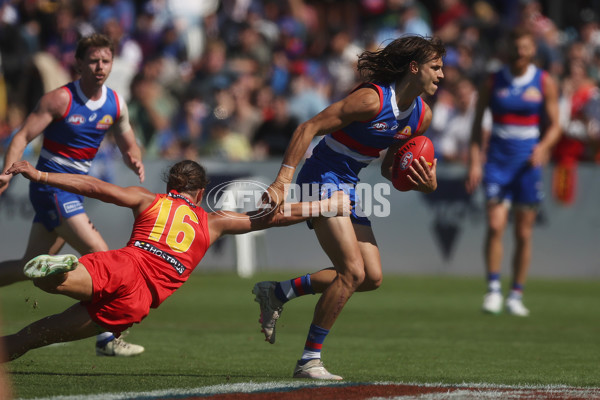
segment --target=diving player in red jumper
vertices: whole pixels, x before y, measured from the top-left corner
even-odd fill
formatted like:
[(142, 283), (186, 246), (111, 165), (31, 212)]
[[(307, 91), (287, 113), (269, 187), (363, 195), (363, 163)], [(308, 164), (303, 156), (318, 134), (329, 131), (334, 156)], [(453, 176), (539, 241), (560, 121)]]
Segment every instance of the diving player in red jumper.
[(28, 179), (132, 209), (135, 219), (133, 230), (127, 246), (121, 249), (84, 255), (79, 260), (73, 255), (39, 256), (27, 263), (24, 272), (40, 288), (51, 293), (63, 294), (81, 301), (63, 312), (34, 322), (17, 333), (3, 337), (8, 360), (18, 358), (29, 350), (55, 343), (76, 340), (92, 336), (103, 330), (109, 330), (118, 334), (147, 316), (151, 308), (156, 308), (185, 282), (212, 243), (224, 234), (239, 234), (275, 226), (289, 225), (326, 212), (335, 215), (347, 215), (351, 206), (348, 197), (338, 193), (330, 199), (308, 203), (294, 203), (287, 214), (272, 212), (265, 215), (264, 211), (243, 214), (224, 211), (206, 213), (200, 206), (207, 182), (205, 171), (197, 162), (186, 160), (173, 165), (169, 171), (166, 194), (154, 194), (140, 186), (120, 187), (85, 175), (49, 173), (36, 170), (26, 161), (17, 162), (5, 173), (22, 174)]
[[(298, 174), (297, 184), (313, 184), (319, 187), (318, 195), (326, 197), (336, 190), (343, 190), (349, 194), (351, 203), (356, 204), (354, 189), (358, 181), (358, 173), (381, 154), (382, 150), (388, 150), (381, 166), (381, 174), (390, 181), (395, 151), (410, 138), (424, 134), (431, 121), (431, 110), (421, 98), (421, 94), (433, 95), (443, 75), (441, 62), (446, 50), (439, 39), (416, 36), (405, 36), (391, 42), (384, 48), (374, 52), (366, 51), (358, 57), (358, 70), (366, 81), (345, 98), (333, 104), (297, 128), (285, 153), (283, 163), (275, 180), (268, 189), (269, 198), (283, 200), (286, 185), (292, 181), (295, 169), (315, 136), (324, 136)], [(341, 380), (340, 376), (329, 373), (321, 363), (321, 350), (323, 342), (346, 303), (355, 291), (375, 290), (381, 285), (382, 270), (379, 252), (370, 222), (360, 211), (359, 207), (354, 207), (351, 217), (313, 218), (311, 222), (321, 246), (334, 266), (290, 281), (257, 283), (253, 290), (261, 311), (261, 327), (267, 341), (275, 343), (275, 325), (285, 302), (302, 294), (323, 293), (317, 303), (301, 359), (297, 362), (293, 376), (299, 378)], [(410, 167), (414, 190), (428, 193), (437, 189), (436, 162), (430, 167), (422, 157)]]
[[(3, 172), (21, 158), (28, 143), (43, 133), (43, 144), (37, 165), (41, 171), (80, 174), (86, 174), (105, 134), (111, 130), (127, 166), (139, 176), (140, 182), (144, 181), (144, 169), (141, 150), (136, 142), (134, 133), (130, 125), (126, 103), (117, 93), (104, 85), (111, 71), (115, 47), (105, 35), (95, 34), (79, 41), (75, 56), (77, 68), (80, 74), (80, 79), (45, 94), (12, 140), (5, 156)], [(32, 182), (30, 186), (30, 197), (35, 213), (25, 253), (21, 259), (0, 262), (0, 287), (26, 279), (22, 272), (23, 265), (35, 255), (58, 252), (65, 241), (81, 254), (108, 250), (107, 244), (92, 224), (83, 207), (83, 197)], [(107, 333), (97, 337), (96, 350), (97, 355), (126, 356), (139, 354), (145, 349), (141, 346), (129, 344)], [(0, 194), (7, 189), (11, 175), (0, 174)]]

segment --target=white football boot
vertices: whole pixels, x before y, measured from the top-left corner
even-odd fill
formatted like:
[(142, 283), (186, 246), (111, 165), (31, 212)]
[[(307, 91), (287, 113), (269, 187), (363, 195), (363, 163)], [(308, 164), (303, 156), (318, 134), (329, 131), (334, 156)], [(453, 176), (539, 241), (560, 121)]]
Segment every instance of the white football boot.
[(497, 291), (490, 291), (485, 295), (482, 307), (482, 311), (486, 313), (495, 314), (501, 314), (502, 310), (503, 297), (501, 293)]
[(529, 316), (530, 311), (524, 306), (521, 298), (517, 298), (509, 297), (506, 301), (506, 308), (508, 313), (512, 315), (523, 317)]
[(128, 357), (135, 356), (141, 354), (145, 350), (143, 346), (138, 345), (129, 343), (120, 338), (115, 338), (107, 343), (102, 347), (96, 345), (96, 355), (101, 356), (105, 356)]
[(325, 369), (323, 362), (319, 359), (313, 359), (300, 366), (300, 361), (298, 361), (294, 370), (293, 377), (294, 378), (316, 379), (323, 380), (342, 380), (344, 379), (340, 376), (332, 374)]
[(265, 281), (256, 283), (252, 291), (255, 296), (255, 301), (259, 303), (260, 307), (260, 316), (259, 323), (261, 323), (261, 332), (263, 332), (265, 336), (265, 340), (272, 344), (275, 344), (276, 334), (276, 323), (281, 315), (283, 308), (283, 303), (275, 296), (274, 291), (276, 282), (272, 281)]
[(64, 273), (75, 269), (78, 264), (78, 258), (73, 255), (67, 254), (65, 255), (57, 255), (53, 256), (49, 255), (40, 255), (30, 260), (24, 267), (23, 272), (25, 276), (31, 279), (43, 278), (53, 274)]

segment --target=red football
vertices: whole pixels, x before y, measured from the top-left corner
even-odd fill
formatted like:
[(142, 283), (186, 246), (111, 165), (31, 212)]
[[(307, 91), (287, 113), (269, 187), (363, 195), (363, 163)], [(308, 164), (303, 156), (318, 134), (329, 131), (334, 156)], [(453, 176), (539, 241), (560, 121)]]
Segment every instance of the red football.
[(421, 135), (408, 140), (396, 153), (394, 157), (394, 161), (392, 171), (392, 182), (394, 187), (400, 191), (408, 191), (413, 189), (413, 185), (408, 178), (409, 168), (414, 160), (418, 160), (422, 155), (431, 167), (434, 159), (434, 149), (433, 144), (430, 139), (425, 136)]

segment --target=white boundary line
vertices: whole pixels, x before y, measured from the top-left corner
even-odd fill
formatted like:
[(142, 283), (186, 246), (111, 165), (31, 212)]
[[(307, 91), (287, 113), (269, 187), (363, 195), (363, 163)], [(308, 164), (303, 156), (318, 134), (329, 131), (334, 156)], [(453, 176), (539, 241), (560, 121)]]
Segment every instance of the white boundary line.
[[(179, 388), (142, 392), (105, 393), (88, 395), (76, 395), (43, 397), (28, 400), (128, 400), (141, 399), (150, 400), (154, 398), (189, 396), (202, 396), (232, 393), (253, 393), (304, 388), (353, 386), (366, 385), (398, 385), (447, 388), (458, 388), (463, 389), (441, 393), (422, 394), (415, 396), (373, 397), (371, 400), (419, 398), (417, 399), (481, 398), (497, 399), (512, 395), (525, 399), (534, 397), (527, 396), (529, 391), (543, 392), (548, 395), (580, 396), (578, 398), (600, 398), (600, 387), (575, 387), (563, 385), (500, 385), (481, 383), (465, 383), (457, 384), (435, 383), (393, 382), (348, 382), (336, 383), (329, 381), (302, 381), (280, 382), (273, 382), (256, 383), (252, 382), (216, 385), (186, 389)], [(506, 390), (513, 390), (515, 393), (507, 393)], [(472, 388), (480, 390), (466, 390)]]

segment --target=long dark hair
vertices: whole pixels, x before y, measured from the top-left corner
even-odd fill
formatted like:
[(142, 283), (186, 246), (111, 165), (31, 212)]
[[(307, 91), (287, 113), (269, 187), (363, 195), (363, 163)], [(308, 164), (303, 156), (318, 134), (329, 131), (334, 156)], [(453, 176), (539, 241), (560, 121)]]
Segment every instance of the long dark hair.
[(436, 37), (428, 38), (416, 35), (411, 35), (395, 39), (383, 48), (375, 51), (364, 51), (358, 58), (358, 72), (365, 81), (370, 82), (392, 83), (401, 80), (407, 72), (411, 61), (415, 61), (419, 64), (423, 64), (437, 58), (443, 57), (446, 52), (444, 45), (440, 39)]
[(190, 193), (205, 188), (209, 181), (206, 175), (206, 171), (201, 165), (194, 161), (190, 160), (184, 160), (173, 165), (165, 176), (165, 180), (167, 184), (167, 192), (174, 190), (180, 193)]

